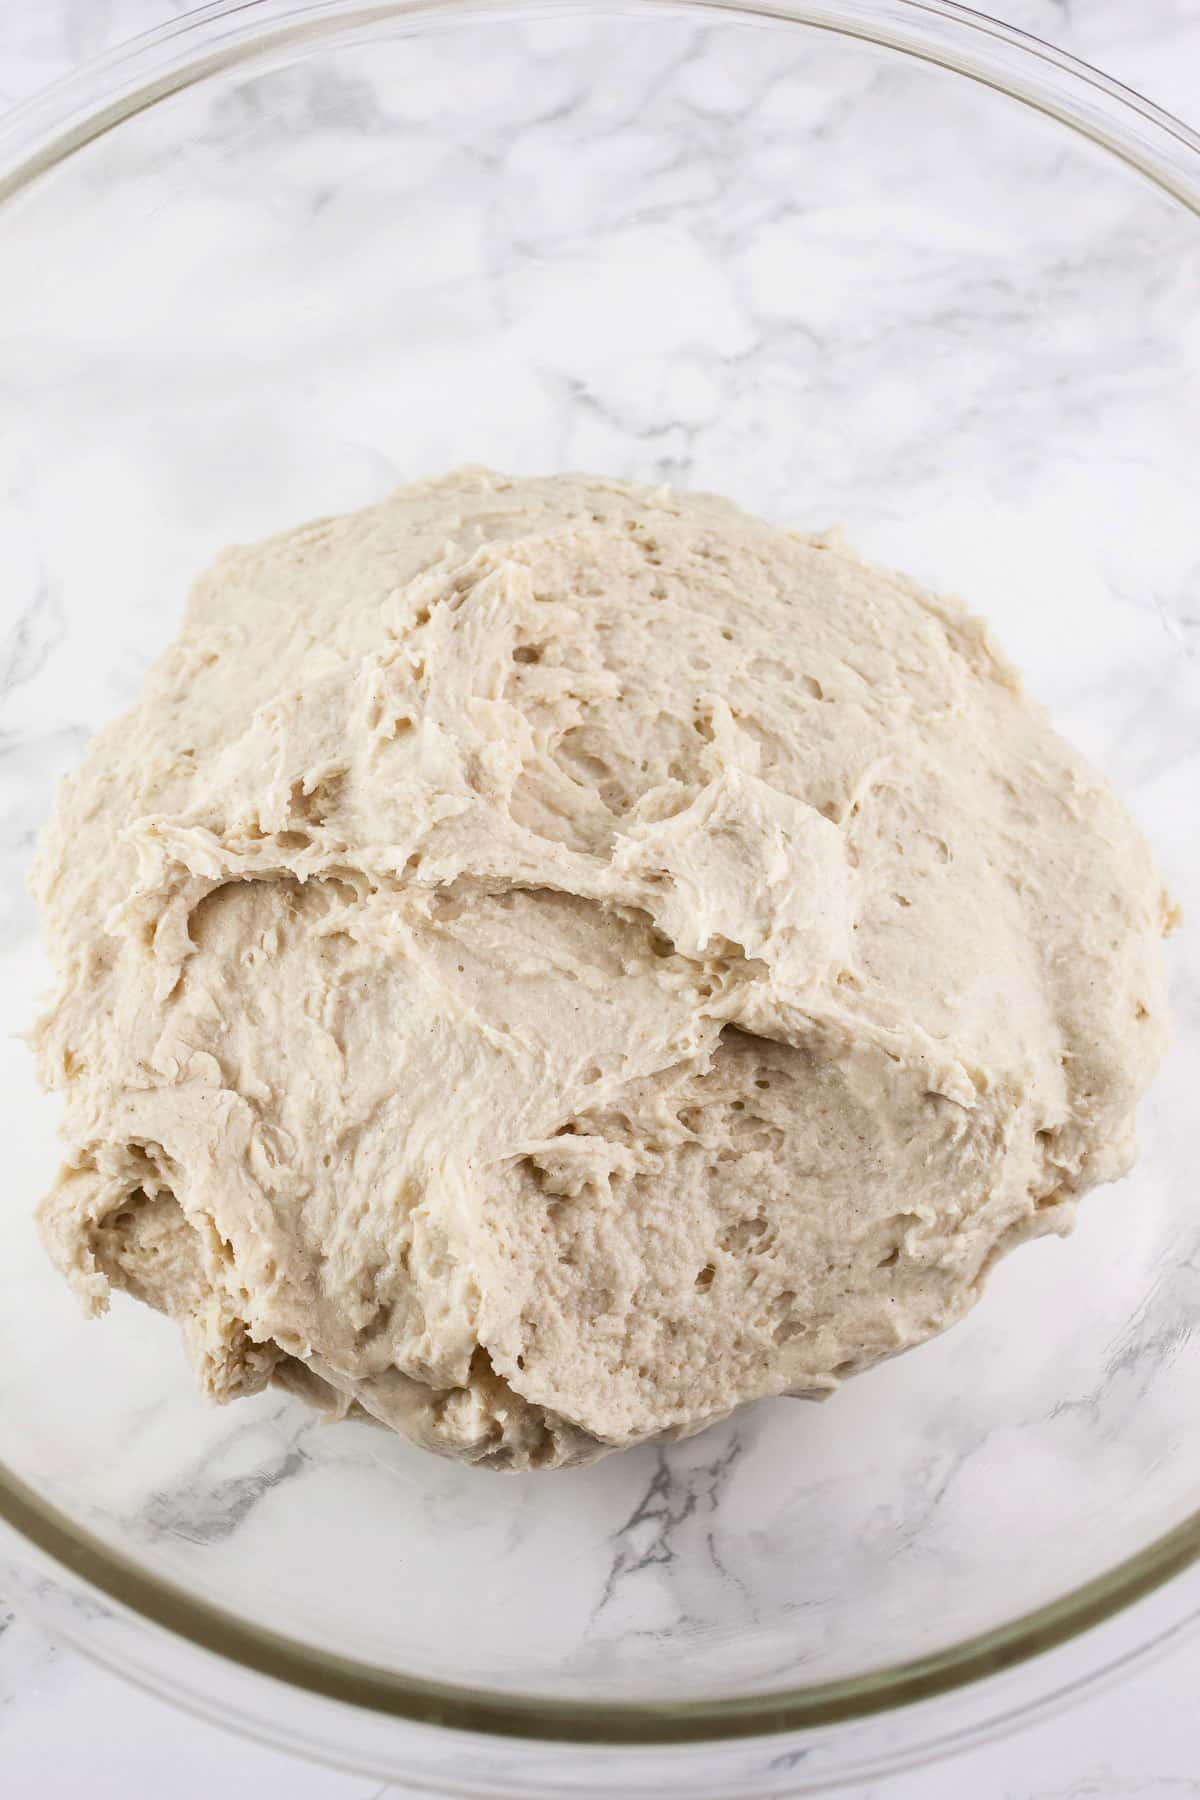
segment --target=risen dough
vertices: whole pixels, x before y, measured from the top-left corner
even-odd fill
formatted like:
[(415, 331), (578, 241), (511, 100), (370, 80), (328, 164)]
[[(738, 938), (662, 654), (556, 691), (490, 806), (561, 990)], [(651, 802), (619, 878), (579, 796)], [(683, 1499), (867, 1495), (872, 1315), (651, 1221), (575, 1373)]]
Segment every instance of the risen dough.
[(995, 1257), (1024, 1238), (1068, 1228), (1078, 1194), (1130, 1167), (1134, 1109), (1165, 1041), (1161, 938), (1170, 911), (1142, 838), (1103, 780), (1052, 731), (975, 618), (828, 540), (771, 528), (719, 500), (577, 477), (525, 482), (470, 469), (220, 558), (193, 591), (181, 636), (150, 673), (138, 707), (100, 735), (61, 795), (35, 874), (61, 987), (37, 1037), (43, 1080), (65, 1090), (66, 1165), (41, 1214), (47, 1246), (92, 1311), (116, 1284), (175, 1316), (206, 1391), (223, 1400), (277, 1380), (338, 1411), (359, 1407), (431, 1449), (507, 1467), (582, 1461), (657, 1433), (689, 1433), (757, 1395), (827, 1393), (846, 1375), (935, 1334), (971, 1306)]

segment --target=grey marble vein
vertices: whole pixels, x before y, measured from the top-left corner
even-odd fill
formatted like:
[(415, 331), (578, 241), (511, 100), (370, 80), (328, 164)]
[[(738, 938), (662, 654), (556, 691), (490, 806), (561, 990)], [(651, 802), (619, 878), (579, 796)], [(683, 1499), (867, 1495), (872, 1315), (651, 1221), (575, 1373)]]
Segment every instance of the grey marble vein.
[(149, 1536), (178, 1538), (197, 1545), (212, 1545), (232, 1537), (269, 1495), (302, 1475), (310, 1462), (303, 1442), (314, 1423), (293, 1404), (285, 1404), (271, 1417), (270, 1450), (256, 1455), (255, 1467), (248, 1473), (223, 1474), (222, 1465), (238, 1457), (249, 1441), (255, 1443), (264, 1435), (262, 1420), (234, 1424), (169, 1487), (153, 1491), (138, 1510), (134, 1529)]
[[(712, 1460), (678, 1475), (673, 1467), (669, 1449), (656, 1454), (656, 1468), (647, 1489), (612, 1539), (613, 1560), (593, 1617), (593, 1623), (616, 1596), (622, 1584), (649, 1568), (670, 1569), (680, 1553), (679, 1541), (685, 1527), (700, 1513), (716, 1514), (726, 1482), (736, 1466), (742, 1447), (736, 1430), (731, 1430), (725, 1445)], [(712, 1566), (723, 1580), (735, 1579), (721, 1561), (713, 1532), (708, 1528), (700, 1534)]]

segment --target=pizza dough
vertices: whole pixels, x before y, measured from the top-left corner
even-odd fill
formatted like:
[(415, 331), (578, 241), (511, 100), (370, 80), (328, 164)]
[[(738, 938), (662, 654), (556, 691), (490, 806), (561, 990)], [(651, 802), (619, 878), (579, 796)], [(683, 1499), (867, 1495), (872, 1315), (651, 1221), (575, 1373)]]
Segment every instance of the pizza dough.
[(826, 538), (771, 528), (721, 500), (580, 477), (516, 481), (473, 468), (220, 558), (193, 590), (183, 627), (130, 713), (101, 733), (61, 794), (34, 872), (60, 989), (36, 1036), (42, 1079), (64, 1091), (66, 1163), (40, 1214), (48, 1250), (92, 1312), (118, 1287), (172, 1315), (207, 1393), (222, 1401), (276, 1381), (337, 1412), (365, 1412), (430, 1449), (500, 1467), (554, 1467), (654, 1436), (688, 1434), (760, 1395), (827, 1395), (847, 1375), (938, 1333), (971, 1307), (995, 1258), (1025, 1238), (1069, 1228), (1079, 1194), (1131, 1166), (1134, 1109), (1165, 1044), (1162, 938), (1171, 910), (1140, 834), (1103, 780), (1053, 732), (977, 619)]

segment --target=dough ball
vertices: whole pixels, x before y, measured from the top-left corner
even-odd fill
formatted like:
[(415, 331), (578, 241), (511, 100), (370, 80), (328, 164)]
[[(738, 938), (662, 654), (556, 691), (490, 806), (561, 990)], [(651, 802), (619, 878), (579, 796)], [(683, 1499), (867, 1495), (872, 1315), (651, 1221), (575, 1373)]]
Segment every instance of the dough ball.
[(1135, 1105), (1161, 1054), (1167, 1024), (1160, 939), (1171, 913), (1142, 837), (1103, 780), (1055, 734), (977, 619), (829, 539), (774, 528), (717, 499), (579, 477), (519, 481), (472, 469), (403, 490), (376, 507), (224, 553), (195, 586), (179, 638), (151, 672), (137, 707), (99, 736), (61, 795), (34, 874), (60, 989), (36, 1036), (43, 1080), (63, 1090), (66, 1164), (40, 1215), (49, 1251), (93, 1311), (118, 1287), (175, 1317), (204, 1389), (222, 1401), (275, 1381), (334, 1411), (365, 1413), (433, 1450), (499, 1467), (554, 1467), (657, 1436), (687, 1434), (762, 1395), (828, 1395), (845, 1376), (932, 1336), (969, 1309), (997, 1255), (1030, 1236), (1068, 1228), (1079, 1195), (1130, 1167)]

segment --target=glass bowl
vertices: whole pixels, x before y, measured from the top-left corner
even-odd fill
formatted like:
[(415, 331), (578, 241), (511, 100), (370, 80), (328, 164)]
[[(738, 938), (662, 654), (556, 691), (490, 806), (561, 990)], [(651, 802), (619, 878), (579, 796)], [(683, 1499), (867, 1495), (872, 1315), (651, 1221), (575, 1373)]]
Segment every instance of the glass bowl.
[[(877, 0), (767, 6), (279, 3), (214, 5), (139, 41), (31, 103), (0, 129), (0, 561), (4, 571), (0, 983), (5, 1235), (0, 1311), (0, 1512), (18, 1591), (92, 1654), (227, 1723), (379, 1777), (475, 1795), (806, 1792), (913, 1763), (1046, 1707), (1183, 1628), (1199, 1604), (1200, 1214), (1194, 1200), (1200, 1070), (1200, 952), (1192, 929), (1169, 946), (1176, 1041), (1142, 1114), (1142, 1158), (1129, 1179), (1088, 1199), (1074, 1239), (1029, 1245), (1000, 1268), (977, 1312), (943, 1339), (851, 1383), (829, 1406), (773, 1401), (687, 1442), (552, 1476), (491, 1476), (437, 1461), (365, 1425), (326, 1426), (282, 1394), (211, 1411), (197, 1396), (170, 1324), (119, 1298), (104, 1325), (86, 1324), (38, 1246), (30, 1215), (55, 1163), (54, 1116), (20, 1040), (47, 982), (22, 875), (55, 782), (173, 634), (189, 578), (223, 544), (374, 499), (403, 479), (473, 460), (524, 473), (576, 467), (714, 489), (801, 527), (843, 522), (858, 545), (983, 609), (1056, 718), (1129, 797), (1183, 906), (1197, 915), (1200, 679), (1200, 140), (1144, 102), (1044, 46), (953, 5)], [(1103, 1620), (1137, 1601), (1118, 1638)]]

